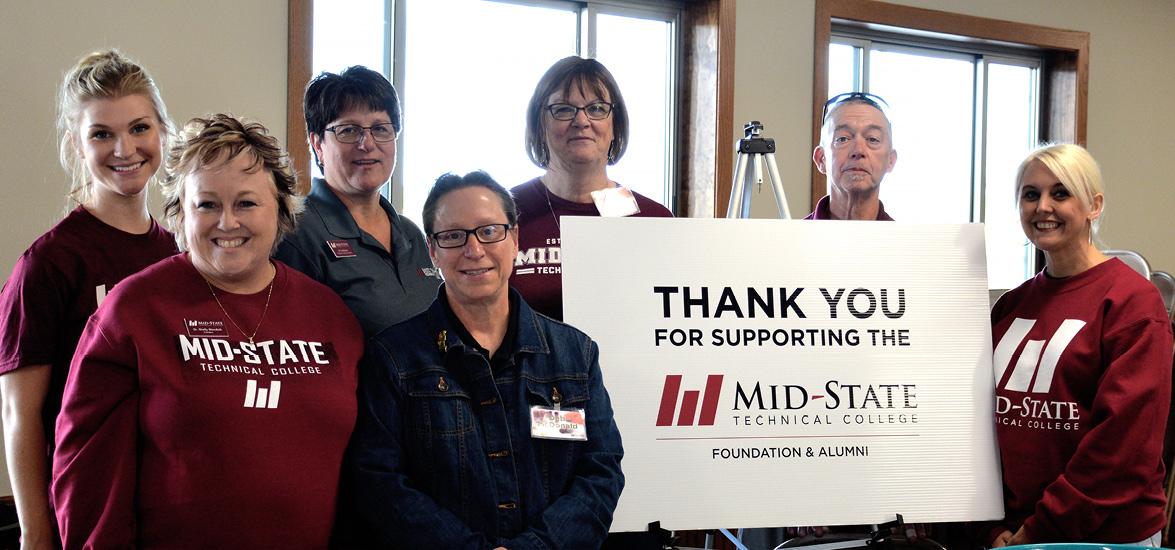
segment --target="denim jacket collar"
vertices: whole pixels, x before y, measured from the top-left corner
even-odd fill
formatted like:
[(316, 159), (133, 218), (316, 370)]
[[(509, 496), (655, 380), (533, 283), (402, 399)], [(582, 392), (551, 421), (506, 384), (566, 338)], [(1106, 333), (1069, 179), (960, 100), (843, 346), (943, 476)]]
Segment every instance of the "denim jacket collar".
[[(518, 303), (518, 327), (513, 354), (525, 353), (548, 354), (550, 350), (546, 333), (540, 328), (536, 312), (532, 309), (514, 288), (510, 286), (511, 299)], [(445, 293), (445, 282), (438, 287), (437, 296), (427, 311), (429, 325), (436, 328), (438, 350), (443, 355), (456, 352), (464, 353), (466, 347), (450, 324), (445, 311), (445, 305), (442, 301), (447, 299)], [(469, 349), (470, 353), (477, 353), (476, 350)]]

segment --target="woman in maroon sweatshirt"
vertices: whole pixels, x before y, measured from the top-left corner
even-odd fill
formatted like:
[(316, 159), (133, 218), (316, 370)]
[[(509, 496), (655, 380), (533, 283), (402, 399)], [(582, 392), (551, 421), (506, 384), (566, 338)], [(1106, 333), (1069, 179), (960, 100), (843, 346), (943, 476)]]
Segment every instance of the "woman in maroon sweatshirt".
[(1157, 546), (1165, 522), (1164, 471), (1161, 455), (1171, 387), (1172, 332), (1156, 287), (1120, 261), (1107, 258), (1093, 244), (1092, 237), (1105, 202), (1099, 167), (1086, 150), (1077, 145), (1053, 145), (1036, 150), (1019, 166), (1016, 195), (1023, 229), (1030, 242), (1045, 253), (1046, 267), (1041, 273), (1001, 297), (992, 310), (996, 396), (996, 427), (1002, 460), (1006, 517), (988, 536), (992, 546), (1054, 542), (1136, 543)]
[(362, 330), (336, 293), (270, 257), (281, 236), (292, 230), (301, 199), (294, 195), (295, 177), (284, 152), (263, 126), (222, 115), (190, 121), (167, 160), (166, 211), (185, 253), (161, 261), (120, 283), (90, 319), (77, 347), (58, 422), (51, 488), (65, 548), (326, 548), (333, 524), (342, 456), (356, 418), (356, 366), (363, 350)]

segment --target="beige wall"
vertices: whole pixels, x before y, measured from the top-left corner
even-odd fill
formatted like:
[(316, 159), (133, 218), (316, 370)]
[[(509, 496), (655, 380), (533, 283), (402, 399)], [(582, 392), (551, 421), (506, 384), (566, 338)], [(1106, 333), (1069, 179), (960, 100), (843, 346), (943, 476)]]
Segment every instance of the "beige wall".
[[(287, 8), (286, 0), (99, 0), (0, 0), (0, 38), (0, 157), (5, 168), (0, 183), (0, 277), (7, 278), (17, 258), (33, 240), (61, 218), (68, 181), (57, 160), (55, 128), (55, 90), (63, 74), (84, 52), (116, 46), (145, 65), (154, 75), (174, 120), (181, 121), (212, 112), (223, 111), (259, 119), (284, 141), (285, 119)], [(6, 470), (0, 460), (0, 494), (11, 494)], [(153, 211), (158, 211), (159, 194), (153, 197)]]
[[(6, 43), (0, 50), (0, 128), (0, 150), (7, 171), (0, 187), (0, 276), (6, 278), (21, 251), (60, 217), (67, 181), (56, 160), (53, 95), (60, 75), (80, 54), (99, 47), (118, 46), (144, 63), (156, 75), (174, 119), (182, 120), (219, 109), (258, 118), (284, 138), (286, 2), (282, 0), (235, 2), (227, 0), (138, 2), (129, 0), (86, 2), (79, 0), (6, 1), (0, 31)], [(1157, 268), (1175, 272), (1175, 233), (1169, 222), (1175, 212), (1175, 195), (1166, 182), (1168, 157), (1175, 154), (1175, 110), (1156, 105), (1175, 91), (1175, 71), (1168, 70), (1168, 60), (1175, 52), (1175, 34), (1167, 30), (1175, 18), (1175, 4), (1163, 0), (1030, 2), (1014, 0), (900, 0), (910, 5), (1087, 31), (1092, 34), (1089, 111), (1089, 147), (1102, 164), (1107, 177), (1109, 202), (1102, 233), (1109, 245), (1140, 250)], [(794, 216), (807, 212), (809, 203), (811, 67), (814, 6), (812, 0), (739, 0), (737, 6), (735, 137), (740, 137), (743, 121), (761, 119), (780, 148), (777, 156)], [(757, 213), (770, 216), (775, 206), (768, 190), (765, 199), (756, 201)]]
[[(55, 126), (55, 93), (61, 77), (83, 53), (102, 48), (117, 47), (146, 66), (156, 79), (173, 119), (181, 124), (192, 117), (223, 110), (260, 120), (284, 141), (287, 15), (286, 0), (153, 0), (149, 2), (136, 0), (2, 0), (0, 63), (0, 153), (6, 171), (0, 182), (0, 277), (6, 280), (16, 259), (34, 239), (59, 220), (65, 204), (66, 177), (57, 160)], [(158, 211), (159, 195), (153, 195), (153, 211)]]
[[(1151, 262), (1152, 268), (1175, 272), (1175, 191), (1169, 180), (1175, 155), (1175, 111), (1168, 96), (1175, 90), (1175, 70), (1170, 69), (1170, 60), (1175, 54), (1175, 35), (1169, 28), (1175, 21), (1175, 4), (1167, 0), (1132, 0), (1125, 2), (1098, 0), (1033, 1), (1013, 0), (892, 0), (902, 4), (980, 16), (1090, 32), (1091, 36), (1088, 147), (1102, 165), (1107, 185), (1107, 212), (1102, 224), (1102, 237), (1108, 246), (1138, 250)], [(778, 147), (777, 159), (794, 217), (809, 211), (810, 141), (814, 2), (810, 0), (737, 0), (735, 124), (740, 138), (742, 123), (753, 118), (763, 121)], [(773, 216), (775, 208), (771, 191), (756, 197), (756, 216)]]

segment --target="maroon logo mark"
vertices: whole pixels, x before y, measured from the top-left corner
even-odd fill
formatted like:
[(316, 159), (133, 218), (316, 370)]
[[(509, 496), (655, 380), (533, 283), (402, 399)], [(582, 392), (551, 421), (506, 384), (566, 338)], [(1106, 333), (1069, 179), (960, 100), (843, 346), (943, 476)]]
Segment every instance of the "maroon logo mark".
[[(673, 418), (678, 401), (678, 396), (681, 389), (682, 375), (666, 375), (656, 426), (673, 426)], [(723, 376), (719, 374), (708, 375), (701, 406), (700, 416), (697, 417), (697, 426), (710, 426), (714, 425)], [(681, 406), (676, 425), (681, 426), (694, 426), (700, 392), (696, 390), (686, 390), (681, 400)]]

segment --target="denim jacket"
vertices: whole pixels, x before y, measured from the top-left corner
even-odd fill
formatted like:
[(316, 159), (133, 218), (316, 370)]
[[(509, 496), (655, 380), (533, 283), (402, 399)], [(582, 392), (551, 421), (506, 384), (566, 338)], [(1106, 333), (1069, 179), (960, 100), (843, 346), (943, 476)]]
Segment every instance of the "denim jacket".
[[(620, 466), (623, 450), (607, 392), (602, 381), (597, 345), (579, 330), (536, 313), (518, 296), (518, 331), (511, 364), (493, 373), (487, 360), (471, 346), (465, 346), (450, 327), (441, 300), (446, 299), (443, 286), (428, 311), (384, 331), (369, 341), (359, 384), (359, 418), (352, 441), (351, 458), (359, 512), (384, 545), (403, 548), (485, 549), (503, 546), (511, 550), (549, 548), (598, 549), (607, 533), (624, 481)], [(588, 441), (539, 440), (530, 437), (530, 405), (554, 406), (557, 400), (562, 407), (585, 409)]]

